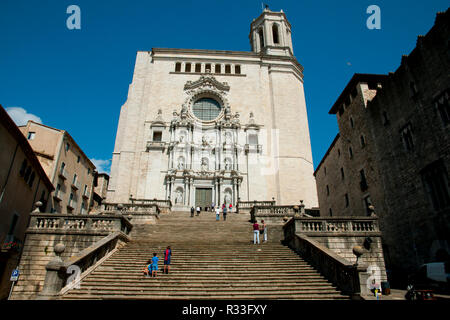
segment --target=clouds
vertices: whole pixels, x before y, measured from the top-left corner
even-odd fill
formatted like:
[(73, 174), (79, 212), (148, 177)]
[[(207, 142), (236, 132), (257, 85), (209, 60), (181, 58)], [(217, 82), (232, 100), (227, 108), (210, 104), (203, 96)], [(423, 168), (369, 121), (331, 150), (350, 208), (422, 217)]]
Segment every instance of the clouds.
[(24, 109), (20, 107), (9, 107), (5, 109), (9, 116), (10, 116), (17, 126), (21, 126), (26, 125), (29, 120), (31, 120), (38, 123), (42, 123), (42, 122), (41, 118), (33, 114), (29, 113)]
[(96, 167), (97, 172), (101, 173), (105, 173), (109, 174), (110, 170), (111, 160), (92, 159), (90, 159), (92, 162)]

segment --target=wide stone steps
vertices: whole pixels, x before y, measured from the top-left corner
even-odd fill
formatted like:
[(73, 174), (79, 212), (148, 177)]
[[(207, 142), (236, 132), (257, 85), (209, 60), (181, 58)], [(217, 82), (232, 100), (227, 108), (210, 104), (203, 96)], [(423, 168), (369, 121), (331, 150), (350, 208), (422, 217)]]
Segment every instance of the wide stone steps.
[[(82, 281), (80, 288), (69, 291), (63, 299), (208, 299), (305, 299), (309, 300), (324, 299), (349, 299), (338, 291), (312, 267), (300, 257), (289, 249), (276, 242), (270, 242), (254, 246), (249, 214), (227, 214), (227, 221), (215, 221), (215, 214), (203, 212), (198, 216), (190, 217), (190, 213), (180, 212), (173, 212), (169, 214), (161, 214), (159, 219), (155, 224), (134, 226), (131, 236), (133, 240), (106, 260)], [(157, 278), (145, 277), (142, 272), (154, 251), (159, 258), (159, 270)], [(163, 274), (163, 252), (169, 244), (172, 249), (171, 268), (169, 274)]]

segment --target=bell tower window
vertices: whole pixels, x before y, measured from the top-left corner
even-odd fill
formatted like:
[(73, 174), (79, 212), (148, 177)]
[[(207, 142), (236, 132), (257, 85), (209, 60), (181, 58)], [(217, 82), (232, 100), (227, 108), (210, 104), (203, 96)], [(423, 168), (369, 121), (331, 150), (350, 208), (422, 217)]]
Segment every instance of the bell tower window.
[(280, 43), (279, 40), (279, 35), (278, 28), (277, 24), (273, 24), (272, 28), (273, 40), (274, 44), (278, 44)]
[(258, 34), (260, 42), (260, 47), (261, 49), (265, 46), (264, 41), (264, 36), (262, 28), (260, 30), (259, 28)]

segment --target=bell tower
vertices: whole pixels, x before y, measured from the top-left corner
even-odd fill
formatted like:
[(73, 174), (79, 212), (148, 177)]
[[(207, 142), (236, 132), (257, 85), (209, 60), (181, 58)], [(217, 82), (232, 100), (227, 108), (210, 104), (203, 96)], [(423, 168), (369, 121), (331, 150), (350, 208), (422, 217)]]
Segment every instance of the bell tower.
[(291, 26), (282, 10), (279, 12), (273, 12), (266, 6), (261, 15), (252, 22), (249, 36), (252, 52), (270, 55), (293, 56), (293, 52), (291, 34)]

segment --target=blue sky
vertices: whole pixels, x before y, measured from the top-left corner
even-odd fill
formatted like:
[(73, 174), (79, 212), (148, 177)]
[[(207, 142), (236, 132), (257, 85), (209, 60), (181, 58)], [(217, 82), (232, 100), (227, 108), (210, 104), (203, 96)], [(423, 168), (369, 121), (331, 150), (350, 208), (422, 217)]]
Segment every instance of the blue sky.
[[(251, 20), (261, 14), (261, 1), (249, 0), (170, 1), (136, 0), (95, 0), (0, 0), (0, 102), (5, 108), (14, 107), (23, 108), (28, 115), (41, 119), (44, 124), (68, 131), (90, 158), (107, 162), (112, 156), (120, 108), (126, 99), (133, 72), (136, 50), (150, 50), (154, 47), (232, 50), (250, 51), (248, 36)], [(274, 12), (283, 9), (291, 23), (295, 56), (305, 69), (305, 90), (314, 162), (316, 168), (338, 131), (335, 117), (327, 113), (354, 73), (386, 73), (397, 70), (402, 54), (408, 54), (415, 46), (417, 35), (427, 33), (434, 23), (435, 13), (448, 9), (448, 0), (411, 1), (401, 0), (342, 1), (328, 0), (279, 0), (266, 2)], [(66, 27), (67, 7), (74, 4), (81, 8), (81, 30), (70, 30)], [(367, 15), (366, 10), (369, 5), (378, 5), (381, 10), (381, 30), (369, 30), (366, 26)]]

